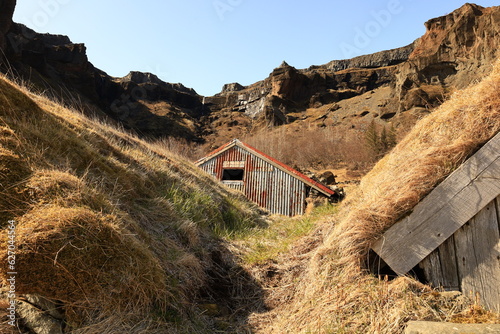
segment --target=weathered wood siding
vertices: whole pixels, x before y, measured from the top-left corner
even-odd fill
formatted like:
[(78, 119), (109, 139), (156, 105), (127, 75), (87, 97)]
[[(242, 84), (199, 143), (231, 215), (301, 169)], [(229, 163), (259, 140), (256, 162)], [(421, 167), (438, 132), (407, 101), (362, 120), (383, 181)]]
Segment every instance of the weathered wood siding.
[(419, 203), (414, 208), (412, 213), (388, 229), (380, 239), (371, 247), (397, 274), (404, 275), (449, 238), (468, 221), (500, 194), (500, 132), (456, 170)]
[[(251, 200), (272, 213), (290, 216), (299, 215), (303, 214), (305, 210), (306, 184), (292, 175), (276, 167), (264, 160), (237, 146), (235, 146), (217, 155), (198, 166), (225, 184), (230, 187), (241, 191)], [(243, 161), (244, 176), (243, 181), (222, 181), (223, 172), (225, 163), (230, 166), (233, 161), (235, 165)]]
[(492, 201), (421, 262), (419, 266), (423, 269), (427, 279), (434, 287), (442, 287), (447, 290), (459, 290), (473, 298), (479, 298), (480, 303), (490, 309), (500, 312), (500, 195)]

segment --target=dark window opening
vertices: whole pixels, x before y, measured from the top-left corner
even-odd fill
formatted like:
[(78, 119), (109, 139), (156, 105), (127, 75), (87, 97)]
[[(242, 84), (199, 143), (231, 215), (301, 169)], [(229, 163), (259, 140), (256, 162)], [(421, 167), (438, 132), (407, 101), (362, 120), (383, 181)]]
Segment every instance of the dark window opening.
[(243, 181), (244, 174), (244, 170), (242, 169), (224, 169), (223, 172), (222, 180), (225, 181)]

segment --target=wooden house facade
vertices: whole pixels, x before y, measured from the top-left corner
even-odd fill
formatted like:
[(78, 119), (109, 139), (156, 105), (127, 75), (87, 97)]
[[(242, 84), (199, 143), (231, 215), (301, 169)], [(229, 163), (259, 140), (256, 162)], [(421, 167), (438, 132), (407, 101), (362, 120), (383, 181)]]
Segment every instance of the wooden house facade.
[(228, 187), (242, 191), (246, 197), (272, 213), (290, 216), (300, 215), (305, 212), (306, 204), (306, 199), (313, 189), (323, 196), (328, 197), (335, 195), (335, 191), (320, 183), (306, 176), (294, 169), (258, 150), (236, 139), (219, 148), (196, 162), (196, 165)]
[(448, 290), (458, 290), (470, 297), (477, 298), (486, 308), (500, 312), (500, 134), (498, 134), (451, 174), (417, 205), (411, 214), (388, 229), (372, 248), (393, 271), (400, 275), (405, 275), (417, 266), (423, 271), (425, 278), (431, 285)]

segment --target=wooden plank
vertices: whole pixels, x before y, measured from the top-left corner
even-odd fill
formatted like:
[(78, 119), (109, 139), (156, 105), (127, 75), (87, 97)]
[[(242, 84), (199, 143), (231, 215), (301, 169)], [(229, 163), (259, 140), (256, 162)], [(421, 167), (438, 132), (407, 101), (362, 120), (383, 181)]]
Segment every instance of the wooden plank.
[(461, 289), (463, 293), (473, 298), (478, 297), (481, 304), (488, 308), (500, 312), (500, 253), (498, 249), (498, 245), (500, 238), (500, 233), (498, 225), (498, 219), (495, 200), (490, 202), (485, 208), (478, 213), (474, 218), (455, 233), (456, 254), (458, 258), (458, 269), (461, 280)]
[(430, 285), (436, 288), (443, 287), (443, 280), (442, 269), (440, 261), (439, 252), (436, 250), (430, 254), (423, 260), (419, 264), (422, 269), (427, 280)]
[[(416, 206), (413, 210), (412, 215), (419, 217), (431, 217), (438, 212), (441, 208), (445, 206), (447, 201), (455, 196), (455, 194), (465, 187), (482, 172), (490, 166), (494, 161), (498, 159), (500, 150), (500, 132), (476, 153), (449, 175), (447, 179), (437, 186), (438, 191), (433, 191)], [(422, 219), (410, 222), (412, 224), (420, 224)], [(409, 224), (408, 228), (413, 228)], [(439, 189), (444, 190), (439, 192)]]
[(416, 206), (410, 215), (390, 228), (381, 239), (374, 243), (373, 249), (396, 273), (403, 275), (421, 261), (446, 240), (481, 209), (500, 194), (500, 156), (500, 134), (498, 134), (486, 144), (473, 156), (463, 164)]
[[(419, 225), (412, 224), (420, 217), (412, 215), (395, 225), (384, 234), (383, 241), (375, 244), (373, 248), (395, 272), (402, 275), (406, 273), (447, 239), (476, 213), (493, 199), (500, 194), (500, 180), (492, 181), (491, 175), (500, 175), (500, 159), (497, 159), (496, 163), (482, 173), (466, 187), (449, 200), (445, 206), (431, 217), (424, 220)], [(409, 225), (413, 225), (413, 230), (409, 229)], [(435, 188), (439, 192), (443, 190)]]
[(420, 268), (424, 271), (425, 278), (427, 279), (428, 283), (437, 288), (442, 288), (447, 291), (452, 290), (460, 290), (458, 271), (457, 266), (457, 260), (455, 252), (455, 247), (454, 236), (452, 236), (442, 244), (439, 248), (435, 250), (419, 263)]
[[(500, 233), (500, 199), (498, 196), (495, 200), (497, 212), (497, 218), (499, 230)], [(498, 244), (497, 247), (497, 251), (500, 252), (500, 244)]]
[(439, 250), (440, 262), (442, 270), (442, 276), (443, 278), (442, 285), (445, 290), (460, 290), (460, 284), (457, 265), (457, 259), (455, 251), (455, 244), (454, 235), (450, 236), (443, 244), (439, 246)]

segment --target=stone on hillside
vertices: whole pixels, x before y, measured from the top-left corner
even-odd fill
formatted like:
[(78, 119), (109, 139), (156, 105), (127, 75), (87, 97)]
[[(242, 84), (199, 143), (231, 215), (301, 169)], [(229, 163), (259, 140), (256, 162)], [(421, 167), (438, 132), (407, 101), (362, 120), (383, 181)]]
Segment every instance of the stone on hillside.
[(16, 310), (19, 317), (28, 328), (37, 334), (63, 334), (63, 322), (64, 316), (59, 311), (56, 305), (52, 302), (42, 297), (31, 295), (25, 295), (25, 301), (19, 301)]
[(405, 330), (404, 334), (437, 334), (435, 333), (444, 334), (500, 334), (500, 324), (465, 324), (447, 323), (441, 322), (419, 321), (413, 321), (408, 323), (407, 327)]
[(326, 171), (318, 175), (318, 177), (319, 181), (325, 184), (329, 185), (336, 184), (335, 175), (330, 171)]

